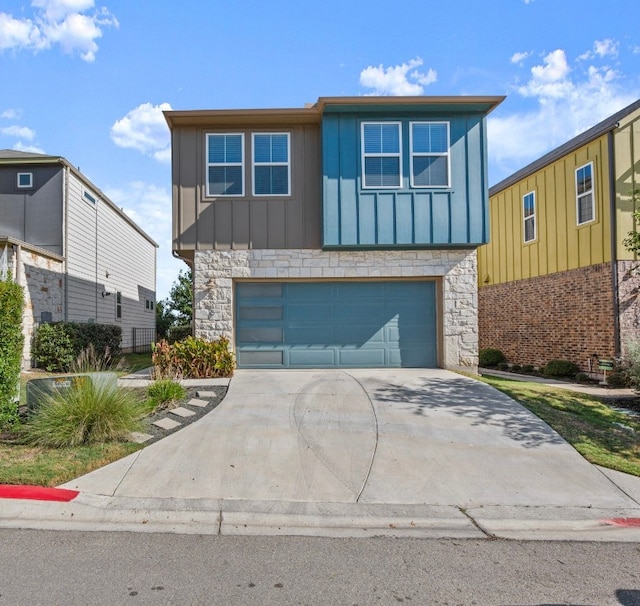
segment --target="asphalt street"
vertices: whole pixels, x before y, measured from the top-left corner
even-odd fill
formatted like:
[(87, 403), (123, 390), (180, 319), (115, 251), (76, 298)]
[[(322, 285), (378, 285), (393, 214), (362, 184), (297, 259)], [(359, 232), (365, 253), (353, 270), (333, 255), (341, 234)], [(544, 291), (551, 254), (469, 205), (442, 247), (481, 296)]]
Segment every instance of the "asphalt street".
[(640, 544), (483, 540), (369, 538), (365, 539), (337, 539), (302, 537), (222, 537), (193, 535), (12, 530), (0, 530), (0, 605), (22, 606), (75, 605), (223, 605), (227, 606), (304, 605), (370, 606), (375, 604), (517, 606), (569, 604), (576, 606), (640, 606)]

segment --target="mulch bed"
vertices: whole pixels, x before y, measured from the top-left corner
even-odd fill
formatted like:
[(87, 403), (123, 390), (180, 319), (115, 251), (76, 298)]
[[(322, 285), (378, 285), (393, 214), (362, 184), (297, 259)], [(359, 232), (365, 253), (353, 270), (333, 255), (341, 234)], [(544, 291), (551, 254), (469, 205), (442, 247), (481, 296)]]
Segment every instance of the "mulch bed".
[[(140, 431), (154, 436), (144, 444), (147, 445), (165, 437), (179, 430), (196, 421), (216, 408), (223, 401), (227, 391), (227, 386), (203, 386), (201, 387), (191, 387), (187, 388), (187, 395), (184, 399), (174, 402), (171, 407), (160, 410), (144, 418), (142, 422), (143, 427)], [(161, 429), (153, 424), (155, 421), (168, 417), (181, 423), (180, 426), (170, 430)], [(179, 407), (182, 406), (196, 413), (192, 416), (184, 418), (175, 416), (170, 414), (170, 409)], [(210, 402), (206, 407), (202, 407), (188, 406), (188, 402), (193, 398), (197, 398)], [(211, 392), (215, 393), (215, 397), (200, 397), (197, 392)]]

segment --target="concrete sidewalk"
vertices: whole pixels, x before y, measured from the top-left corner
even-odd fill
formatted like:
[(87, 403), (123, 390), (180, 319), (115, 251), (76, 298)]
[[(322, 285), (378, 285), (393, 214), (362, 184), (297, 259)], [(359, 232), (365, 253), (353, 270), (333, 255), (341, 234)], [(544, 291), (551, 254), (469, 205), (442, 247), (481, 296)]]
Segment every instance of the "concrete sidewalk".
[(441, 370), (237, 371), (226, 397), (216, 409), (193, 424), (121, 460), (64, 485), (81, 493), (69, 504), (4, 500), (0, 512), (0, 526), (225, 534), (301, 534), (323, 536), (501, 537), (505, 538), (640, 541), (640, 479), (604, 470), (591, 465), (543, 422), (506, 396), (479, 381)]

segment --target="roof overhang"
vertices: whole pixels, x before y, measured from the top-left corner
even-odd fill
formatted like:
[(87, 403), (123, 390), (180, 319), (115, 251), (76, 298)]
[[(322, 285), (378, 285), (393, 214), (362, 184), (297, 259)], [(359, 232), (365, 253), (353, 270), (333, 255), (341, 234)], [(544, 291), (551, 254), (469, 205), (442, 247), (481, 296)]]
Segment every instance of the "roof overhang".
[(235, 125), (241, 124), (248, 127), (255, 126), (278, 125), (319, 124), (324, 113), (348, 112), (370, 113), (385, 112), (392, 106), (406, 112), (419, 112), (432, 111), (440, 113), (477, 113), (488, 114), (504, 100), (505, 96), (363, 96), (359, 97), (322, 97), (314, 104), (302, 108), (284, 109), (280, 108), (266, 109), (179, 110), (169, 110), (162, 112), (170, 128)]

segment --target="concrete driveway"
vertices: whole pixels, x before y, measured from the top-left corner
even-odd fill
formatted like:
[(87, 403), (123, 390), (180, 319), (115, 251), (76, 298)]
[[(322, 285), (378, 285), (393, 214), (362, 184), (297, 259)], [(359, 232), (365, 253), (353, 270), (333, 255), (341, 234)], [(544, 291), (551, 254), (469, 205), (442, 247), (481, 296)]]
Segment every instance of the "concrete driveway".
[[(559, 538), (564, 531), (572, 538), (623, 537), (616, 520), (640, 520), (640, 479), (599, 469), (586, 461), (548, 426), (511, 399), (478, 381), (443, 370), (377, 370), (237, 371), (220, 406), (196, 422), (126, 458), (64, 485), (82, 492), (75, 502), (47, 510), (51, 525), (72, 519), (86, 528), (111, 524), (114, 529), (225, 533), (273, 533), (359, 536), (363, 533), (426, 536)], [(640, 527), (630, 531), (627, 524), (625, 540), (640, 540)], [(22, 520), (38, 518), (33, 508), (20, 510)], [(13, 509), (4, 516), (5, 521), (17, 513)]]

